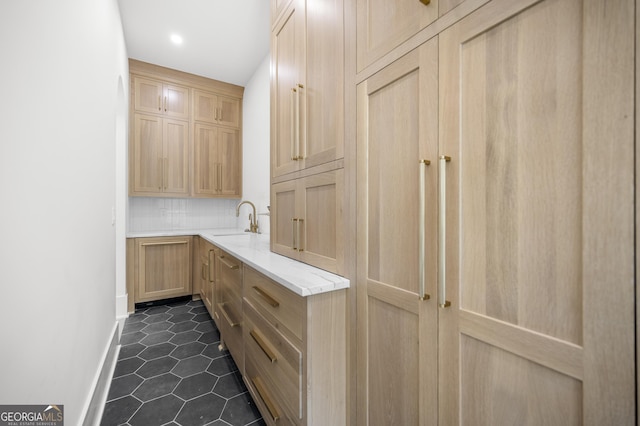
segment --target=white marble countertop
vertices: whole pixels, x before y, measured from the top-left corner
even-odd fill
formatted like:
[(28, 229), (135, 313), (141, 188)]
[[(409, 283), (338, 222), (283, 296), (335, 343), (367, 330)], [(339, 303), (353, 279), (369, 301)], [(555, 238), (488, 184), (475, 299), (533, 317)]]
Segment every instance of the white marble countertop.
[(349, 280), (343, 277), (274, 253), (270, 251), (269, 235), (253, 234), (237, 229), (210, 229), (203, 230), (154, 231), (129, 233), (128, 238), (165, 236), (198, 235), (237, 258), (251, 267), (299, 295), (304, 297), (336, 290), (349, 288), (350, 284)]

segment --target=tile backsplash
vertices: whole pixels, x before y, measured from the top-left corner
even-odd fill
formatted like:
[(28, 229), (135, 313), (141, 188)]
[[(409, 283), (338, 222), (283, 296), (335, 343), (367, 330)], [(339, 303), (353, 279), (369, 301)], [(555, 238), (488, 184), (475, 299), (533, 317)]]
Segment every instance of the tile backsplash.
[(188, 229), (233, 228), (245, 226), (246, 218), (237, 218), (235, 214), (237, 204), (241, 201), (234, 199), (183, 199), (136, 197), (129, 197), (128, 232), (161, 231)]

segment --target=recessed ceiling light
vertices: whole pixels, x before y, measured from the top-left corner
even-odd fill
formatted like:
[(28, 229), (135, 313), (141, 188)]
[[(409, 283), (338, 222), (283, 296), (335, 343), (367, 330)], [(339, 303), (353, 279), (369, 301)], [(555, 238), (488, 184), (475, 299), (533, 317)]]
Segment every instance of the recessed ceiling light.
[(183, 39), (180, 35), (176, 34), (172, 34), (170, 38), (173, 43), (177, 45), (178, 45), (182, 44), (183, 40)]

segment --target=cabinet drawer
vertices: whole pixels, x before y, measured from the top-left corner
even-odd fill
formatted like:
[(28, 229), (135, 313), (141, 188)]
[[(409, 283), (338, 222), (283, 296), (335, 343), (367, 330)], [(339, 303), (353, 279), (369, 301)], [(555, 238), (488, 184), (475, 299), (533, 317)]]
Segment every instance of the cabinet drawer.
[(265, 382), (272, 383), (275, 387), (273, 393), (282, 399), (282, 404), (291, 412), (302, 418), (302, 354), (300, 350), (273, 327), (259, 314), (252, 307), (249, 303), (244, 303), (244, 309), (245, 315), (243, 328), (245, 345), (246, 357), (251, 359), (264, 377)]
[(282, 397), (275, 393), (276, 386), (266, 378), (262, 372), (256, 365), (250, 357), (246, 361), (246, 370), (243, 379), (261, 413), (266, 424), (270, 426), (280, 426), (299, 425), (303, 423), (288, 411), (283, 404)]
[(220, 302), (217, 306), (220, 315), (219, 322), (221, 338), (227, 348), (231, 354), (241, 373), (244, 373), (244, 363), (242, 326), (242, 311), (238, 311), (234, 304), (226, 302)]
[(270, 323), (277, 329), (284, 327), (300, 340), (303, 338), (303, 332), (305, 305), (305, 299), (299, 296), (251, 268), (245, 265), (245, 283), (243, 291), (245, 297), (266, 319)]

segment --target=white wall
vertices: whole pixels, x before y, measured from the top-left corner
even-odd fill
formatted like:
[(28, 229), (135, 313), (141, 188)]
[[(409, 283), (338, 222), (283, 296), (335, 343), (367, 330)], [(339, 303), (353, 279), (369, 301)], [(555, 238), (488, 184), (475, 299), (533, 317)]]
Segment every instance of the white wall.
[(118, 103), (118, 80), (125, 82), (121, 96), (128, 98), (126, 51), (116, 0), (76, 0), (40, 1), (4, 0), (0, 16), (0, 41), (3, 65), (0, 71), (1, 115), (0, 139), (0, 270), (0, 404), (64, 404), (66, 425), (81, 424), (105, 352), (115, 327), (115, 228), (112, 224), (112, 209), (115, 205), (116, 134)]
[[(259, 213), (265, 213), (270, 202), (269, 196), (270, 192), (270, 56), (266, 55), (245, 87), (243, 99), (243, 199), (251, 201), (255, 204)], [(258, 215), (258, 219), (261, 232), (269, 234), (269, 216)], [(247, 217), (251, 209), (243, 206), (241, 212), (241, 219), (240, 226), (248, 225)]]

